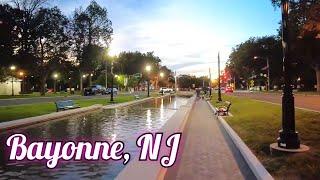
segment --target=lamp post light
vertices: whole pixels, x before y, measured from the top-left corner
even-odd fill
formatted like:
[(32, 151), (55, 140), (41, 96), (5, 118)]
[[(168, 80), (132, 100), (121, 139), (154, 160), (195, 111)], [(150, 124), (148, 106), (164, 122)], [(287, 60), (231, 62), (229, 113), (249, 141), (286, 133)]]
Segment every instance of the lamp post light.
[(114, 86), (113, 88), (114, 84), (114, 80), (113, 67), (114, 69), (113, 64), (113, 60), (111, 63), (111, 91), (110, 98), (110, 102), (114, 102), (114, 93), (113, 95), (114, 92), (113, 90)]
[(24, 72), (22, 71), (21, 70), (18, 74), (22, 79), (21, 90), (23, 94), (24, 92)]
[[(164, 73), (162, 72), (160, 72), (159, 76), (160, 74), (160, 78), (163, 78), (164, 77)], [(163, 96), (164, 94), (164, 92), (162, 88), (161, 93)]]
[(11, 64), (10, 69), (12, 73), (11, 83), (12, 87), (12, 96), (14, 96), (14, 76), (13, 76), (15, 69), (16, 71), (16, 66), (12, 65)]
[(56, 82), (58, 78), (58, 74), (56, 72), (54, 75), (53, 73), (54, 83), (54, 93), (56, 93)]
[(147, 80), (147, 97), (150, 97), (150, 83), (149, 74), (151, 70), (151, 66), (149, 65), (148, 64), (145, 68), (145, 70), (146, 70), (148, 75)]
[(267, 57), (268, 58), (263, 58), (258, 56), (254, 56), (255, 61), (256, 60), (261, 59), (265, 59), (267, 64), (267, 91), (271, 90), (270, 89), (270, 71), (269, 58)]
[(291, 61), (292, 57), (289, 48), (290, 48), (289, 35), (288, 21), (289, 11), (289, 0), (281, 0), (282, 12), (282, 34), (283, 56), (283, 69), (284, 83), (282, 99), (282, 128), (279, 132), (279, 136), (276, 143), (270, 145), (271, 148), (282, 151), (298, 152), (302, 152), (310, 149), (304, 145), (300, 145), (300, 141), (298, 136), (298, 132), (296, 132), (295, 127), (295, 116), (294, 101), (294, 97), (292, 91), (292, 82), (291, 78), (292, 78), (290, 66)]
[(222, 101), (221, 94), (221, 90), (220, 75), (220, 56), (218, 52), (218, 102), (221, 102)]

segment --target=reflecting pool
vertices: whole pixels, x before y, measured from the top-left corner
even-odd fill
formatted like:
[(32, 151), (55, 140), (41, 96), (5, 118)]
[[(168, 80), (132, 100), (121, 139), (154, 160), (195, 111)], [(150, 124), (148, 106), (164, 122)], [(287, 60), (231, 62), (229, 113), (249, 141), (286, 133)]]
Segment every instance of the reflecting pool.
[[(161, 128), (180, 106), (187, 103), (188, 98), (178, 97), (169, 97), (165, 98), (160, 98), (136, 105), (121, 108), (105, 110), (101, 110), (88, 114), (80, 115), (61, 120), (52, 121), (0, 133), (0, 137), (3, 141), (6, 135), (19, 132), (27, 135), (29, 139), (38, 140), (73, 140), (81, 138), (88, 140), (95, 140), (95, 139), (112, 141), (119, 140), (125, 142), (125, 152), (131, 152), (131, 160), (136, 155), (138, 150), (135, 144), (136, 138), (142, 133), (150, 131), (156, 131)], [(14, 165), (0, 165), (0, 179), (89, 179), (113, 179), (123, 169), (122, 161), (115, 162), (113, 161), (106, 161), (104, 162), (82, 162), (62, 163), (56, 168), (52, 170), (46, 168), (45, 164), (33, 163)], [(5, 144), (3, 142), (1, 146)]]

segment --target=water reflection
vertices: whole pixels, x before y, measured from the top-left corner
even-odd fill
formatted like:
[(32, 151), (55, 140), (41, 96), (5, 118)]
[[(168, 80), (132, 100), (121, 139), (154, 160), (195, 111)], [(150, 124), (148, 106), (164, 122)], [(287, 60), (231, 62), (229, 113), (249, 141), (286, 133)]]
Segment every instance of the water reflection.
[(163, 121), (164, 119), (164, 104), (163, 99), (161, 99), (160, 112), (160, 121)]
[(146, 125), (148, 130), (150, 131), (152, 128), (152, 123), (151, 114), (151, 110), (149, 109), (147, 110)]
[[(133, 155), (137, 153), (135, 142), (137, 137), (143, 133), (149, 131), (156, 131), (163, 126), (168, 119), (172, 116), (175, 111), (173, 108), (178, 108), (187, 102), (187, 98), (173, 98), (160, 99), (133, 106), (115, 109), (104, 110), (89, 114), (71, 117), (65, 120), (53, 121), (31, 126), (0, 134), (0, 139), (4, 139), (5, 136), (14, 132), (21, 132), (27, 135), (32, 139), (55, 140), (71, 140), (84, 138), (88, 140), (90, 139), (95, 140), (99, 139), (112, 141), (121, 140), (126, 143), (125, 150)], [(121, 162), (105, 161), (107, 162), (92, 163), (84, 162), (64, 163), (60, 164), (58, 168), (54, 170), (47, 170), (43, 164), (24, 164), (17, 166), (6, 166), (0, 165), (0, 179), (15, 179), (19, 178), (26, 179), (73, 179), (86, 178), (113, 179), (121, 170), (123, 166)]]

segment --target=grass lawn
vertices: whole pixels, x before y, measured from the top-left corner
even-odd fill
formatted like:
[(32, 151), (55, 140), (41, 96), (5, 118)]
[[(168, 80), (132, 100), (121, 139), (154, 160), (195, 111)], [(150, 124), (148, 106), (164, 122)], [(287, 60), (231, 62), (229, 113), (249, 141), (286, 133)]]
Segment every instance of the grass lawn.
[[(299, 133), (301, 141), (304, 144), (310, 146), (310, 151), (303, 153), (292, 154), (270, 155), (269, 146), (272, 143), (276, 142), (276, 138), (278, 137), (278, 132), (281, 127), (281, 106), (256, 101), (251, 99), (224, 95), (222, 98), (225, 101), (231, 101), (232, 103), (230, 111), (234, 116), (225, 118), (229, 124), (238, 134), (254, 153), (270, 173), (277, 179), (320, 179), (320, 113), (312, 112), (296, 109), (296, 128)], [(213, 105), (219, 105), (216, 102), (217, 97), (215, 93), (212, 102)]]
[[(48, 103), (41, 103), (22, 105), (8, 106), (0, 107), (0, 122), (3, 122), (17, 119), (35, 116), (51, 113), (56, 111), (55, 105), (53, 101)], [(90, 106), (96, 104), (100, 104), (105, 105), (110, 104), (109, 99), (110, 98), (106, 99), (92, 99), (78, 100), (74, 100), (74, 102), (82, 107), (85, 107)], [(119, 103), (131, 101), (135, 99), (135, 97), (133, 96), (117, 95), (119, 96), (115, 96), (115, 103)], [(145, 97), (140, 97), (143, 98)]]

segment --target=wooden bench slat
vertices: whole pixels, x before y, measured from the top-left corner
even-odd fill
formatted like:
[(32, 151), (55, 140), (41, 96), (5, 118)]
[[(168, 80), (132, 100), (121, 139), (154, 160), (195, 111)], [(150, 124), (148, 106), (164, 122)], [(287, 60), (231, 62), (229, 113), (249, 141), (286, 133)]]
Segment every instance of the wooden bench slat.
[(57, 112), (61, 110), (66, 110), (71, 109), (80, 108), (80, 106), (75, 104), (73, 100), (65, 100), (63, 101), (57, 101), (55, 102), (56, 106), (56, 108)]

